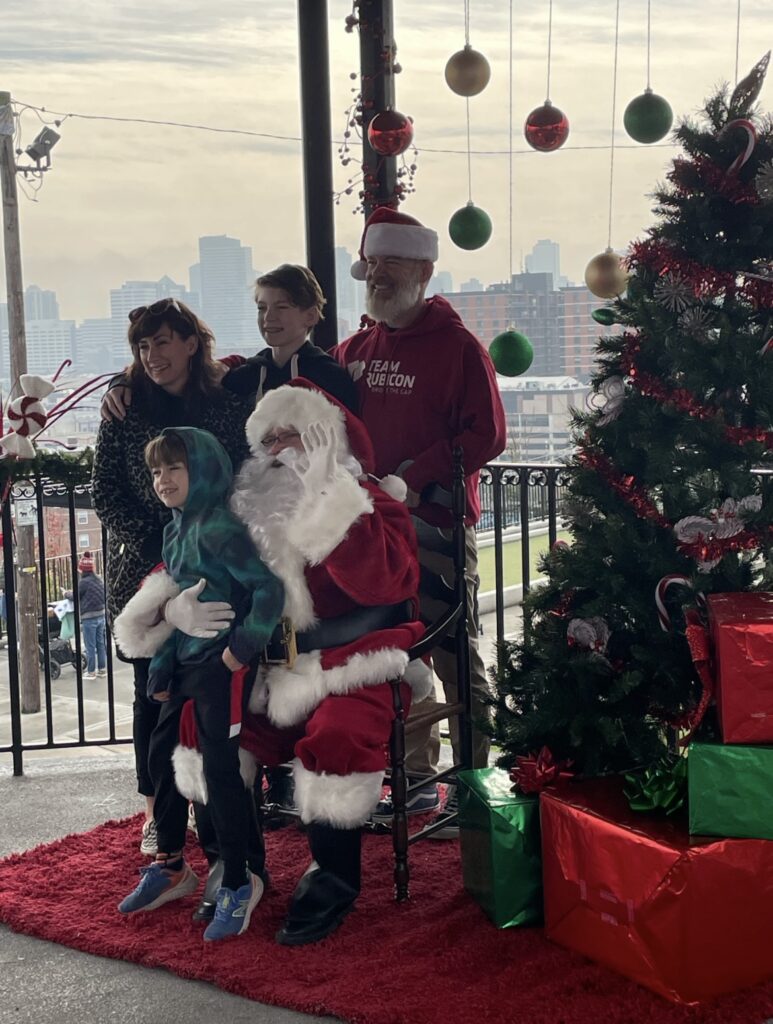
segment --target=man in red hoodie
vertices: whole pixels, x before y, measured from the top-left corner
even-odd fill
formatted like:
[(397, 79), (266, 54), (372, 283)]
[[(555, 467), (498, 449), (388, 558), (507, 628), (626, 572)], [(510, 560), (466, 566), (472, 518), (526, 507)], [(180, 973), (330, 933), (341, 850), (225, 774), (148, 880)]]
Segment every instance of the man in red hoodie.
[[(449, 507), (437, 501), (452, 485), (452, 450), (458, 445), (463, 449), (466, 480), (466, 537), (473, 718), (488, 718), (486, 672), (478, 650), (477, 551), (474, 526), (480, 515), (478, 485), (480, 468), (503, 451), (506, 441), (505, 417), (493, 365), (487, 351), (463, 323), (455, 309), (440, 295), (424, 299), (437, 255), (437, 234), (411, 217), (383, 206), (374, 211), (365, 225), (359, 261), (352, 266), (352, 276), (366, 282), (366, 309), (372, 323), (335, 348), (332, 354), (347, 368), (359, 389), (360, 413), (374, 445), (377, 475), (396, 474), (404, 478), (418, 536), (420, 563), (433, 575), (452, 580)], [(439, 756), (439, 733), (436, 727), (409, 736), (406, 766), (409, 772), (419, 775), (434, 772)], [(433, 652), (433, 666), (450, 703), (457, 701), (456, 661), (452, 643)], [(409, 813), (422, 813), (440, 806), (436, 785), (417, 790), (409, 803)], [(423, 586), (420, 596), (422, 618), (430, 623), (447, 607)], [(476, 728), (473, 733), (474, 766), (487, 765), (489, 737)], [(375, 816), (383, 820), (392, 816), (391, 802), (383, 800)], [(458, 729), (450, 722), (455, 759), (459, 762)], [(446, 814), (456, 809), (453, 790), (446, 804)], [(457, 831), (450, 827), (434, 834), (451, 838)], [(423, 703), (413, 704), (421, 712)]]

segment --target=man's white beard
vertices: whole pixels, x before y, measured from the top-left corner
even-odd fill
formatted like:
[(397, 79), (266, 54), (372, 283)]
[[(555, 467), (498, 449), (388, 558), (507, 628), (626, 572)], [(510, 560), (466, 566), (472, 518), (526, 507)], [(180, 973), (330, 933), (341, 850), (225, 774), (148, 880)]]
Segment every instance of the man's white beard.
[(255, 544), (264, 556), (278, 552), (286, 545), (287, 523), (294, 513), (302, 496), (303, 486), (299, 476), (286, 464), (275, 465), (275, 456), (261, 453), (252, 456), (245, 461), (235, 479), (230, 504), (232, 511), (247, 526)]
[(391, 296), (383, 297), (370, 283), (366, 284), (366, 311), (369, 316), (378, 322), (385, 322), (389, 324), (417, 304), (421, 295), (422, 282), (418, 278), (398, 285)]

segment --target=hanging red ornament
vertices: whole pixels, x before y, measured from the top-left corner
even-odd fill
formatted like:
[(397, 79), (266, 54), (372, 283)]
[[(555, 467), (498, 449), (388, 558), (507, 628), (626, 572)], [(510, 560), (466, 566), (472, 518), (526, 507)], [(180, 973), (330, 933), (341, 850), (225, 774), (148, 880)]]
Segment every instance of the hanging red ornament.
[(397, 111), (391, 110), (384, 110), (375, 115), (368, 125), (368, 140), (371, 147), (375, 152), (383, 156), (396, 156), (406, 151), (413, 140), (413, 124), (410, 118)]
[(551, 104), (550, 100), (546, 100), (542, 106), (535, 109), (528, 116), (524, 125), (524, 135), (529, 145), (536, 150), (542, 152), (551, 152), (561, 147), (567, 139), (569, 132), (569, 122), (564, 113), (558, 108)]

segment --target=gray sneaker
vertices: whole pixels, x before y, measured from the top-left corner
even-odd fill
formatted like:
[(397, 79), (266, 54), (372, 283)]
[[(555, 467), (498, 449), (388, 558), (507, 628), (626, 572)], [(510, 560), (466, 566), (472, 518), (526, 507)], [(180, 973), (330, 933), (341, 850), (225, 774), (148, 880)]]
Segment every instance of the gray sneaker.
[(149, 819), (143, 824), (142, 831), (142, 837), (140, 845), (140, 852), (144, 854), (154, 856), (158, 853), (157, 839), (157, 827), (154, 819)]
[[(428, 785), (420, 788), (408, 796), (406, 803), (406, 814), (410, 816), (429, 813), (436, 811), (440, 808), (440, 796), (436, 785)], [(390, 823), (394, 815), (394, 810), (391, 793), (380, 801), (372, 815), (373, 821)]]

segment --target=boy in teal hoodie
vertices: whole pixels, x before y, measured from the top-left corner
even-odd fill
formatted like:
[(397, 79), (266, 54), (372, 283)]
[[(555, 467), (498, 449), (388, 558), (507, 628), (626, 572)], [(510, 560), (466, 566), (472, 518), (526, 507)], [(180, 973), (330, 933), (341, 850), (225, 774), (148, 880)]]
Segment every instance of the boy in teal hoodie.
[(227, 602), (236, 611), (233, 624), (212, 638), (191, 637), (176, 630), (151, 660), (147, 694), (164, 703), (150, 743), (149, 765), (155, 788), (154, 814), (158, 831), (158, 853), (154, 863), (142, 869), (140, 885), (118, 905), (122, 913), (148, 911), (195, 891), (199, 881), (183, 857), (189, 803), (176, 789), (172, 761), (183, 705), (192, 698), (210, 810), (224, 869), (215, 916), (203, 935), (209, 941), (243, 933), (264, 890), (263, 880), (247, 868), (249, 797), (239, 772), (238, 739), (244, 675), (268, 641), (281, 615), (284, 597), (282, 584), (260, 560), (244, 525), (231, 514), (227, 502), (233, 476), (230, 458), (213, 435), (194, 427), (166, 429), (146, 447), (146, 457), (157, 496), (174, 514), (164, 531), (163, 558), (169, 573), (182, 590), (195, 586), (202, 577), (208, 581), (200, 599)]

